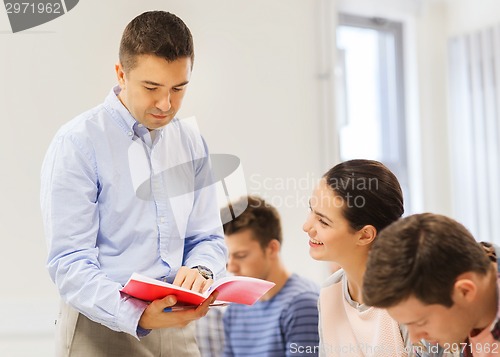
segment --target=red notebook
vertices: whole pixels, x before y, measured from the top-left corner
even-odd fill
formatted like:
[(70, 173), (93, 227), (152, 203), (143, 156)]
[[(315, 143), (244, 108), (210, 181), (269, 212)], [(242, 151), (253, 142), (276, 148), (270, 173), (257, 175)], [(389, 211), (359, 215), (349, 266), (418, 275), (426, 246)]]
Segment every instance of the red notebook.
[(197, 305), (201, 304), (213, 291), (217, 290), (219, 294), (215, 303), (237, 303), (241, 304), (252, 305), (274, 286), (275, 283), (260, 279), (241, 276), (232, 276), (223, 278), (216, 281), (213, 284), (205, 293), (199, 293), (136, 273), (135, 272), (121, 290), (122, 292), (139, 299), (147, 301), (151, 301), (163, 298), (168, 295), (175, 295), (179, 303)]

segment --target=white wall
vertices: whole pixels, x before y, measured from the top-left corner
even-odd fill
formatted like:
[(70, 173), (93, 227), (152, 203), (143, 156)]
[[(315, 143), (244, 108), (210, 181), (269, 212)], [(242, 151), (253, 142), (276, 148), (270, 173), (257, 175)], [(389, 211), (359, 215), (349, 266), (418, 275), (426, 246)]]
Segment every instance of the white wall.
[(449, 112), (449, 86), (448, 75), (449, 71), (448, 42), (452, 37), (477, 31), (500, 23), (500, 2), (493, 0), (421, 0), (417, 33), (419, 34), (418, 41), (421, 113), (423, 140), (424, 181), (429, 183), (424, 190), (427, 202), (431, 203), (426, 210), (435, 211), (454, 216), (453, 203), (453, 194), (458, 195), (462, 194), (461, 189), (457, 188), (453, 191), (453, 184), (451, 180), (451, 149), (450, 126), (455, 124)]
[(447, 75), (447, 37), (446, 30), (448, 5), (439, 1), (424, 1), (417, 16), (416, 27), (417, 55), (419, 86), (419, 100), (422, 172), (424, 186), (423, 193), (424, 205), (423, 210), (448, 215), (452, 215), (450, 148), (448, 132)]
[(496, 0), (446, 0), (448, 4), (448, 23), (447, 32), (449, 36), (452, 36), (471, 32), (491, 26), (500, 24), (500, 2)]
[[(419, 4), (416, 19), (417, 49), (419, 88), (419, 103), (422, 151), (422, 163), (424, 210), (454, 216), (451, 176), (450, 135), (450, 125), (454, 124), (449, 112), (448, 51), (448, 41), (454, 36), (461, 34), (469, 33), (500, 23), (500, 3), (495, 0), (418, 0)], [(462, 194), (457, 189), (455, 194)]]
[(123, 28), (137, 14), (150, 9), (163, 9), (176, 13), (189, 25), (195, 38), (196, 58), (192, 79), (181, 117), (195, 115), (213, 153), (228, 153), (240, 156), (250, 192), (263, 195), (275, 203), (282, 214), (285, 234), (284, 259), (291, 270), (310, 276), (317, 281), (322, 281), (326, 273), (326, 265), (310, 260), (306, 236), (300, 229), (307, 212), (307, 200), (313, 183), (326, 169), (321, 150), (322, 106), (320, 91), (317, 29), (319, 1), (283, 0), (154, 1), (84, 0), (65, 16), (26, 32), (12, 34), (5, 11), (0, 10), (0, 111), (4, 132), (0, 147), (0, 157), (3, 167), (0, 184), (4, 192), (0, 215), (3, 248), (1, 254), (2, 288), (0, 296), (0, 356), (50, 356), (52, 332), (58, 297), (45, 269), (46, 248), (39, 208), (39, 171), (45, 151), (56, 130), (75, 115), (101, 102), (115, 81), (113, 67), (117, 58), (118, 44)]

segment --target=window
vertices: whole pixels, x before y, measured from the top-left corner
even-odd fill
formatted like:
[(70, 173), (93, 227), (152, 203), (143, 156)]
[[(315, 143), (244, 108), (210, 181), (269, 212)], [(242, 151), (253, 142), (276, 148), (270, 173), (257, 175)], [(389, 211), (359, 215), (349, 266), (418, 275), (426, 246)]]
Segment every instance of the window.
[(409, 214), (410, 200), (406, 142), (403, 66), (403, 36), (401, 23), (378, 18), (369, 18), (344, 14), (340, 14), (336, 35), (338, 50), (336, 76), (338, 130), (339, 134), (340, 157), (342, 161), (357, 158), (374, 159), (382, 162), (396, 174), (402, 187), (405, 199), (405, 211)]

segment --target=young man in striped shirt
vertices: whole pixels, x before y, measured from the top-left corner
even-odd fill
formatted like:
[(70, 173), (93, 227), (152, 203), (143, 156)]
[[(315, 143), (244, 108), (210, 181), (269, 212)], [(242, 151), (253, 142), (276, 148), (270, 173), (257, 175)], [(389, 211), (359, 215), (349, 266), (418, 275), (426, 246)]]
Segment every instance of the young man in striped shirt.
[(280, 256), (282, 237), (280, 217), (276, 209), (258, 197), (250, 196), (243, 198), (228, 208), (241, 207), (248, 202), (248, 206), (242, 214), (224, 225), (225, 241), (229, 251), (228, 271), (235, 275), (248, 276), (275, 282), (275, 286), (255, 304), (251, 306), (233, 304), (229, 306), (223, 318), (224, 323), (225, 341), (224, 356), (264, 357), (297, 356), (318, 356), (319, 349), (317, 300), (319, 296), (319, 287), (311, 281), (288, 271), (285, 267)]

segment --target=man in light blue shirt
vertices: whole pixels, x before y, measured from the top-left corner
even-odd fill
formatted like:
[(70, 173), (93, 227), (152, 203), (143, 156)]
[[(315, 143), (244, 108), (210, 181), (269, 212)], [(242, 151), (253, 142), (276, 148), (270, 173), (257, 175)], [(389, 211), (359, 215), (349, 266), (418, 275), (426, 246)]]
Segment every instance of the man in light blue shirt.
[(195, 310), (164, 313), (163, 308), (176, 304), (173, 295), (149, 304), (123, 294), (120, 290), (132, 273), (137, 272), (155, 278), (160, 278), (186, 288), (201, 291), (206, 290), (214, 277), (224, 272), (227, 257), (207, 147), (193, 121), (174, 118), (180, 108), (190, 77), (194, 58), (191, 32), (176, 15), (160, 11), (152, 11), (140, 15), (131, 21), (124, 31), (120, 46), (119, 62), (116, 66), (118, 85), (111, 90), (104, 103), (78, 116), (60, 129), (49, 147), (42, 167), (41, 184), (41, 204), (48, 246), (48, 270), (60, 293), (63, 303), (58, 321), (57, 354), (61, 356), (104, 356), (199, 355), (191, 322), (205, 315), (214, 296)]

